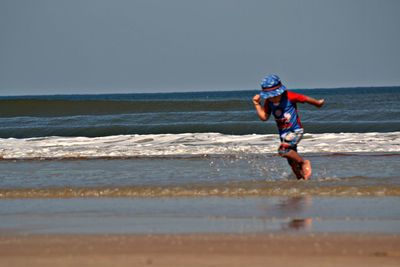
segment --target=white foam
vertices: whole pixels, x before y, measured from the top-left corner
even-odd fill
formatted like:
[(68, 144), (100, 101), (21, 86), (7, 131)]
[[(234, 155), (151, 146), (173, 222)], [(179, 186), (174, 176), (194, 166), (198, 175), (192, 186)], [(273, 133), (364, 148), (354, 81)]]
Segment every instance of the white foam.
[[(274, 134), (262, 135), (227, 135), (216, 133), (188, 133), (184, 134), (130, 135), (123, 135), (91, 138), (85, 137), (54, 137), (19, 139), (0, 139), (0, 156), (4, 159), (56, 158), (77, 158), (86, 157), (90, 158), (103, 157), (127, 157), (156, 156), (205, 155), (251, 153), (275, 153), (279, 144), (279, 136)], [(299, 151), (303, 153), (344, 152), (400, 152), (400, 132), (392, 132), (390, 133), (344, 133), (306, 134), (299, 145)]]

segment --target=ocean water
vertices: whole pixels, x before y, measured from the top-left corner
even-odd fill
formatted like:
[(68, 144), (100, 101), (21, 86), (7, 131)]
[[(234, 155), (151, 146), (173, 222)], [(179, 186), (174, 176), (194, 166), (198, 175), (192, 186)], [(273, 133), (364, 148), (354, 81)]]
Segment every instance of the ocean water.
[[(173, 93), (153, 94), (28, 96), (0, 97), (0, 232), (136, 232), (226, 232), (278, 231), (304, 224), (301, 231), (372, 231), (396, 233), (400, 232), (400, 100), (400, 87), (384, 88), (351, 88), (294, 90), (309, 96), (326, 99), (326, 105), (320, 109), (304, 104), (297, 104), (306, 134), (299, 145), (299, 152), (313, 163), (313, 175), (310, 181), (296, 181), (285, 160), (276, 155), (279, 139), (274, 121), (263, 122), (259, 120), (252, 106), (251, 98), (257, 91)], [(276, 213), (266, 215), (259, 210), (259, 202), (264, 203)], [(104, 221), (97, 228), (89, 225), (88, 218)], [(298, 212), (303, 201), (309, 213)], [(227, 212), (233, 208), (237, 209), (236, 213)], [(136, 209), (130, 210), (128, 205), (134, 205)]]
[[(257, 91), (234, 91), (232, 92), (211, 92), (189, 93), (106, 95), (83, 95), (7, 97), (0, 97), (0, 138), (24, 138), (58, 136), (69, 137), (98, 137), (118, 135), (147, 134), (211, 133), (218, 133), (230, 135), (263, 134), (276, 134), (275, 122), (261, 123), (255, 114), (251, 99)], [(326, 105), (320, 110), (308, 105), (299, 105), (301, 118), (307, 133), (342, 133), (395, 132), (400, 130), (400, 110), (399, 106), (400, 98), (400, 87), (388, 88), (359, 88), (295, 90), (313, 97), (326, 99)]]

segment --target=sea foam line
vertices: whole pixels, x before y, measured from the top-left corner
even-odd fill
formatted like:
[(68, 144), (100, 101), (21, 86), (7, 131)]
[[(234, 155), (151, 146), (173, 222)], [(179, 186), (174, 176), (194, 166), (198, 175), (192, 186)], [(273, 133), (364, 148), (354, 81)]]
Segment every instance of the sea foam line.
[[(279, 137), (275, 134), (259, 135), (255, 134), (247, 135), (228, 135), (217, 133), (187, 133), (183, 134), (158, 134), (136, 135), (121, 135), (102, 137), (52, 137), (17, 139), (12, 138), (0, 139), (0, 159), (54, 159), (95, 158), (146, 157), (175, 156), (222, 155), (254, 154), (263, 153), (267, 154), (275, 153), (279, 144)], [(388, 152), (392, 153), (400, 152), (400, 132), (380, 133), (374, 132), (370, 133), (341, 133), (305, 134), (299, 145), (299, 150), (303, 153), (359, 153), (365, 152), (374, 153), (379, 152), (384, 153)]]

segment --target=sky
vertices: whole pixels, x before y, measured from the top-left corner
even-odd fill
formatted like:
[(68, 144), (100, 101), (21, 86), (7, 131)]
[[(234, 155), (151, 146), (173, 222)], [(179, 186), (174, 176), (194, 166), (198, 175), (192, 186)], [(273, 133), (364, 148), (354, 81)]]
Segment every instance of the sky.
[(400, 86), (400, 0), (188, 0), (0, 0), (0, 95), (77, 94), (201, 91), (257, 89), (265, 74), (278, 74), (287, 88), (324, 88), (378, 86)]

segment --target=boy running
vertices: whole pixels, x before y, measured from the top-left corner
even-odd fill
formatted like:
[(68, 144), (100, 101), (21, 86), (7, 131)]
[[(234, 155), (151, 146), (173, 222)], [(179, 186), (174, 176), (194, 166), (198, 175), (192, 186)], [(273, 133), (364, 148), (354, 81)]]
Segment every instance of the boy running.
[[(274, 116), (278, 127), (281, 143), (278, 150), (280, 156), (287, 158), (288, 162), (297, 178), (306, 180), (310, 179), (312, 172), (311, 164), (309, 160), (303, 159), (297, 152), (297, 145), (300, 141), (304, 132), (297, 109), (297, 103), (307, 103), (315, 106), (319, 108), (322, 107), (325, 101), (322, 99), (318, 100), (307, 96), (286, 90), (279, 77), (275, 75), (268, 75), (263, 80), (261, 84), (262, 89), (260, 94), (256, 94), (253, 98), (253, 103), (259, 117), (262, 121), (267, 121), (272, 113)], [(261, 99), (266, 99), (263, 108), (260, 103)]]

